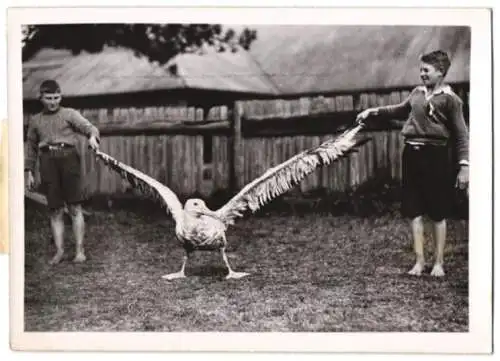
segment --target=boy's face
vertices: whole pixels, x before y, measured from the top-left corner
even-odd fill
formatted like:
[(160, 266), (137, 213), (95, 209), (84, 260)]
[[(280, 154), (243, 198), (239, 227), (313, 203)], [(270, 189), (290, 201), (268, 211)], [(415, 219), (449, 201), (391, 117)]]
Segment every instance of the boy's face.
[(61, 93), (59, 92), (55, 92), (57, 93), (42, 93), (41, 97), (40, 99), (45, 109), (49, 111), (50, 112), (54, 112), (58, 110), (62, 97)]
[(434, 67), (433, 65), (426, 63), (422, 62), (420, 66), (420, 76), (422, 81), (424, 85), (428, 86), (435, 85), (438, 81), (442, 80), (443, 76), (442, 72)]

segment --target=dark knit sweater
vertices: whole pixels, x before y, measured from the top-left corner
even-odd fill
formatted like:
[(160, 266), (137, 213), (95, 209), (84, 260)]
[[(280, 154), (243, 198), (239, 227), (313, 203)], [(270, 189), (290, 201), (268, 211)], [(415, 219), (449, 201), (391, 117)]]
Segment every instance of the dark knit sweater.
[(469, 161), (469, 136), (463, 113), (463, 101), (452, 90), (449, 86), (445, 85), (433, 93), (428, 95), (426, 88), (422, 86), (415, 87), (408, 98), (399, 104), (380, 107), (377, 114), (398, 118), (407, 118), (402, 130), (402, 134), (405, 140), (416, 140), (423, 142), (437, 140), (448, 141), (456, 147), (456, 153), (459, 161), (464, 160)]
[(27, 134), (25, 165), (25, 170), (34, 170), (39, 149), (45, 145), (59, 143), (64, 143), (76, 146), (78, 142), (78, 133), (88, 137), (93, 136), (99, 139), (99, 132), (97, 128), (85, 118), (76, 110), (71, 108), (60, 107), (58, 111), (54, 113), (48, 113), (42, 112), (37, 114), (31, 118)]

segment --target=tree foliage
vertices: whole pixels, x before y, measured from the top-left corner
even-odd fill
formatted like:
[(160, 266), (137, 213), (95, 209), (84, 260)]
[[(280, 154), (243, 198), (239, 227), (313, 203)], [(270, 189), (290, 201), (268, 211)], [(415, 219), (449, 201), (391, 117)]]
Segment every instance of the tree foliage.
[(145, 55), (152, 61), (156, 61), (163, 64), (178, 54), (192, 52), (200, 52), (208, 47), (220, 51), (236, 51), (239, 47), (248, 50), (251, 44), (256, 38), (256, 31), (245, 27), (239, 35), (231, 28), (224, 30), (221, 25), (215, 24), (68, 24), (64, 25), (29, 25), (23, 28), (23, 47), (22, 51), (23, 61), (28, 60), (41, 49), (47, 47), (70, 50), (75, 55), (83, 51), (94, 53), (102, 51), (105, 46), (118, 47), (123, 47), (131, 49), (138, 55)]

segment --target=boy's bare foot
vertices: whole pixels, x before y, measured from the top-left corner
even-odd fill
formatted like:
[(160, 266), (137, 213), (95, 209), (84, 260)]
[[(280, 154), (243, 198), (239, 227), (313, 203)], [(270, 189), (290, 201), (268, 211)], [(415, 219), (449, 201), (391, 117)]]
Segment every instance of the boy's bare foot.
[(431, 272), (431, 276), (438, 277), (443, 277), (445, 274), (442, 264), (437, 263), (439, 264), (435, 264)]
[(62, 260), (64, 253), (63, 251), (57, 251), (55, 255), (49, 262), (49, 264), (54, 265), (60, 263), (61, 259)]
[(86, 255), (85, 257), (84, 253), (77, 253), (73, 261), (74, 262), (78, 263), (85, 262), (86, 260)]
[(424, 268), (424, 264), (419, 262), (417, 262), (414, 266), (414, 267), (407, 273), (411, 275), (420, 276), (422, 273)]

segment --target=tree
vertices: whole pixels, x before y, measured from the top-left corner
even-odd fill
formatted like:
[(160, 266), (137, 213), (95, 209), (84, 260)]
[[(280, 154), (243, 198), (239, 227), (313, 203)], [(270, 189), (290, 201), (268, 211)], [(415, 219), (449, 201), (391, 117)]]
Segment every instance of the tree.
[(138, 55), (146, 55), (150, 61), (156, 61), (163, 64), (178, 54), (201, 51), (206, 47), (221, 51), (237, 51), (238, 47), (248, 50), (251, 44), (256, 38), (256, 31), (246, 28), (238, 35), (231, 27), (224, 32), (221, 25), (215, 24), (88, 24), (67, 24), (65, 25), (28, 25), (23, 28), (23, 44), (22, 53), (23, 61), (28, 60), (41, 49), (47, 47), (70, 50), (75, 55), (83, 51), (94, 53), (102, 51), (105, 46), (118, 47), (123, 47), (131, 49)]

